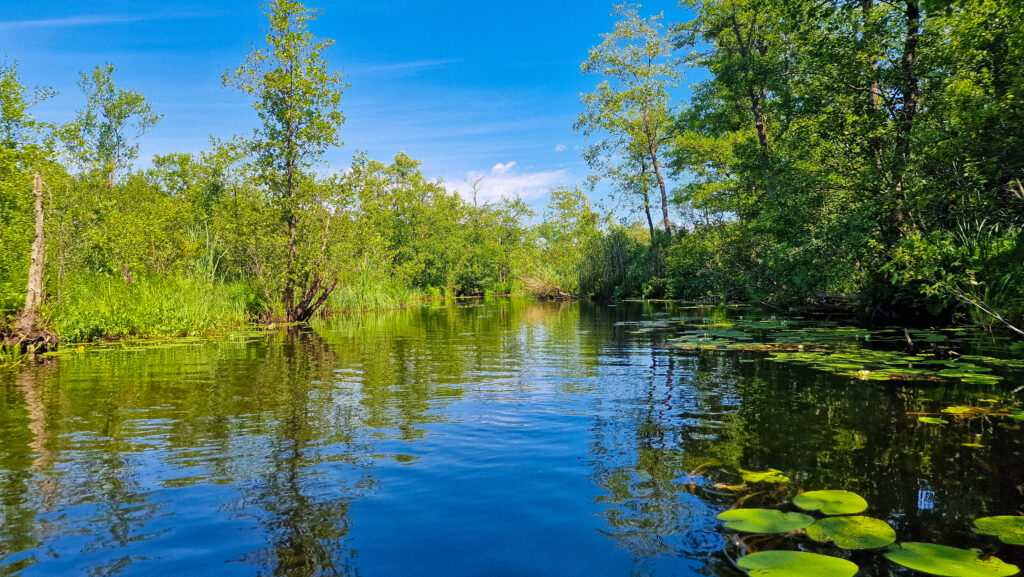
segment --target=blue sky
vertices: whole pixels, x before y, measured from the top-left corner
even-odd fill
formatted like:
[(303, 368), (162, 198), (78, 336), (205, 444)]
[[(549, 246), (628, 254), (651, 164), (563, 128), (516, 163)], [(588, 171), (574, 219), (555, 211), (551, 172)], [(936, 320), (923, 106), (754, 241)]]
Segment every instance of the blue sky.
[[(361, 1), (321, 0), (306, 4), (324, 9), (312, 32), (337, 41), (326, 56), (349, 84), (342, 106), (348, 120), (342, 131), (345, 147), (327, 155), (331, 168), (344, 169), (357, 149), (385, 161), (401, 150), (422, 161), (425, 174), (443, 178), (450, 187), (464, 189), (466, 180), (483, 174), (482, 188), (487, 197), (517, 194), (539, 206), (552, 186), (580, 184), (589, 172), (578, 154), (584, 140), (570, 128), (580, 110), (579, 93), (591, 90), (599, 78), (579, 74), (579, 65), (601, 34), (612, 29), (612, 1), (564, 0), (511, 2), (392, 0)], [(210, 136), (224, 138), (249, 132), (257, 123), (249, 101), (239, 92), (221, 87), (221, 73), (242, 63), (251, 42), (261, 42), (264, 17), (257, 1), (200, 2), (192, 0), (149, 2), (103, 0), (92, 2), (4, 0), (0, 22), (0, 53), (17, 62), (25, 83), (55, 88), (59, 97), (35, 109), (42, 120), (69, 121), (83, 100), (77, 87), (78, 73), (108, 61), (116, 65), (118, 85), (142, 92), (165, 119), (141, 141), (141, 166), (154, 154), (205, 150)], [(668, 22), (685, 18), (674, 0), (644, 2), (642, 13), (665, 11)]]

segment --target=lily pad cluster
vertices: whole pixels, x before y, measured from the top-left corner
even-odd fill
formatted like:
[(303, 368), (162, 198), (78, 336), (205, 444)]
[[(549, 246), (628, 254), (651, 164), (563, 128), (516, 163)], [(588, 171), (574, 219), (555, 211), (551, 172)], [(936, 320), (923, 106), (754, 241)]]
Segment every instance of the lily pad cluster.
[[(843, 490), (820, 490), (800, 493), (791, 502), (806, 512), (826, 515), (819, 519), (805, 513), (762, 508), (742, 508), (725, 511), (718, 517), (727, 529), (738, 532), (766, 535), (804, 535), (818, 543), (833, 543), (842, 550), (861, 550), (884, 549), (883, 556), (892, 562), (917, 571), (947, 577), (1010, 577), (1019, 573), (1018, 567), (974, 549), (964, 549), (928, 543), (905, 542), (896, 544), (897, 536), (893, 528), (884, 520), (861, 515), (868, 507), (867, 501), (858, 494)], [(756, 577), (854, 577), (860, 568), (853, 562), (839, 557), (804, 551), (768, 550), (749, 553), (738, 560), (737, 565)], [(975, 531), (980, 534), (997, 536), (1002, 542), (1013, 545), (1024, 545), (1024, 516), (981, 517), (975, 521)], [(762, 473), (783, 476), (780, 471), (771, 469)]]
[(992, 368), (963, 360), (951, 360), (932, 358), (920, 355), (911, 355), (897, 352), (865, 349), (842, 351), (823, 351), (773, 352), (770, 359), (777, 362), (803, 364), (815, 369), (865, 380), (943, 380), (958, 379), (969, 384), (996, 384), (1002, 381), (1001, 376), (991, 374)]

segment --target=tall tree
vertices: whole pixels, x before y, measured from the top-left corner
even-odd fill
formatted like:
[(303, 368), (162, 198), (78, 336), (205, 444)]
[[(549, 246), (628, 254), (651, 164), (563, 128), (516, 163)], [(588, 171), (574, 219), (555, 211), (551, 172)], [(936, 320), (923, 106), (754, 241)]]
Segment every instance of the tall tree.
[(331, 70), (322, 53), (334, 43), (328, 39), (317, 39), (307, 28), (319, 14), (295, 0), (275, 0), (266, 5), (269, 28), (266, 35), (267, 48), (252, 50), (241, 67), (223, 76), (224, 84), (232, 86), (255, 98), (254, 106), (263, 124), (256, 129), (250, 143), (260, 171), (287, 227), (287, 263), (284, 269), (281, 299), (288, 322), (305, 322), (324, 303), (337, 283), (337, 278), (326, 284), (322, 258), (316, 261), (317, 266), (299, 265), (297, 258), (299, 227), (303, 210), (315, 200), (304, 193), (303, 181), (308, 180), (310, 169), (330, 147), (343, 145), (338, 132), (345, 119), (339, 106), (345, 85), (340, 74)]
[(85, 107), (78, 112), (75, 120), (64, 128), (63, 135), (67, 148), (86, 171), (98, 171), (106, 177), (108, 188), (113, 188), (117, 173), (127, 168), (138, 155), (137, 140), (151, 130), (163, 116), (154, 112), (142, 93), (119, 88), (112, 77), (117, 68), (108, 63), (80, 76), (79, 86), (87, 99)]
[(663, 224), (666, 232), (671, 233), (666, 182), (663, 173), (661, 156), (671, 139), (672, 117), (669, 91), (681, 82), (677, 59), (673, 55), (673, 45), (662, 24), (663, 13), (646, 18), (640, 16), (634, 4), (615, 5), (614, 14), (618, 18), (613, 32), (602, 35), (603, 42), (590, 50), (589, 58), (581, 64), (581, 72), (601, 74), (604, 78), (593, 92), (581, 97), (586, 109), (577, 119), (573, 127), (588, 136), (600, 135), (599, 139), (589, 146), (585, 154), (587, 162), (604, 175), (613, 177), (631, 191), (644, 197), (644, 206), (649, 207), (646, 182), (649, 172), (654, 175), (661, 197)]

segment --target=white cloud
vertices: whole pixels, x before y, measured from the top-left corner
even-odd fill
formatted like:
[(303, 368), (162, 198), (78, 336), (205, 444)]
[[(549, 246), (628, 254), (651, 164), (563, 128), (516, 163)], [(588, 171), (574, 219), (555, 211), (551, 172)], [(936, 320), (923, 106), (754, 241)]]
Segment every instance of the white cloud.
[(558, 144), (555, 148), (555, 152), (559, 152), (560, 153), (565, 151), (566, 149), (566, 145), (564, 144)]
[(188, 12), (173, 14), (169, 13), (149, 15), (79, 15), (59, 18), (28, 20), (19, 20), (4, 22), (0, 22), (0, 30), (7, 30), (78, 27), (85, 26), (95, 26), (146, 21), (202, 17), (206, 14)]
[(571, 184), (568, 170), (564, 169), (529, 172), (521, 172), (516, 161), (511, 162), (495, 164), (489, 172), (469, 172), (463, 182), (453, 183), (452, 188), (470, 202), (473, 198), (473, 183), (477, 183), (477, 199), (480, 203), (518, 197), (528, 201), (541, 197), (557, 186)]
[(501, 176), (505, 175), (517, 166), (517, 161), (512, 161), (505, 164), (499, 163), (493, 166), (491, 170), (491, 176)]
[(378, 72), (401, 71), (413, 71), (436, 68), (460, 62), (459, 60), (422, 60), (392, 63), (357, 65), (353, 67), (348, 67), (347, 71), (353, 73), (367, 73)]

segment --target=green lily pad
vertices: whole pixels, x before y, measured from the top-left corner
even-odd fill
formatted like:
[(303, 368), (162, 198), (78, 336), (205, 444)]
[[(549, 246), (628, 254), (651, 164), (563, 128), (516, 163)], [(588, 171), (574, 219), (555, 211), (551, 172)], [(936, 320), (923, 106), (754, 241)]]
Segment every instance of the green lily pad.
[(842, 516), (822, 519), (817, 521), (806, 530), (808, 536), (816, 541), (823, 542), (835, 542), (837, 546), (846, 549), (873, 549), (888, 546), (896, 541), (896, 533), (889, 524), (882, 520), (865, 516)]
[(994, 516), (981, 518), (974, 520), (975, 532), (980, 534), (997, 536), (1004, 543), (1014, 545), (1024, 545), (1024, 516)]
[(860, 496), (852, 492), (841, 490), (823, 490), (807, 492), (797, 495), (792, 502), (802, 509), (810, 511), (820, 511), (827, 515), (837, 515), (856, 514), (862, 512), (868, 507), (868, 503)]
[(741, 532), (769, 534), (786, 533), (806, 528), (814, 522), (814, 518), (800, 513), (786, 513), (771, 509), (764, 509), (751, 508), (747, 509), (738, 509), (722, 512), (717, 518), (722, 521), (726, 528)]
[(940, 418), (932, 417), (919, 417), (919, 421), (924, 423), (941, 425), (948, 424), (948, 421)]
[(860, 568), (854, 563), (847, 560), (813, 553), (798, 551), (781, 551), (775, 550), (755, 553), (744, 556), (738, 560), (737, 565), (748, 571), (750, 575), (758, 577), (854, 577)]
[(770, 469), (766, 471), (750, 471), (739, 468), (743, 480), (749, 483), (786, 483), (790, 482), (790, 478), (781, 471), (776, 469)]
[(974, 417), (983, 416), (990, 413), (991, 409), (982, 407), (966, 406), (951, 406), (941, 410), (941, 412), (960, 417)]
[(1020, 570), (1017, 566), (1006, 563), (995, 557), (980, 559), (978, 550), (974, 549), (967, 550), (946, 546), (927, 543), (910, 542), (898, 544), (883, 556), (897, 564), (925, 573), (947, 577), (1009, 577), (1017, 574)]

